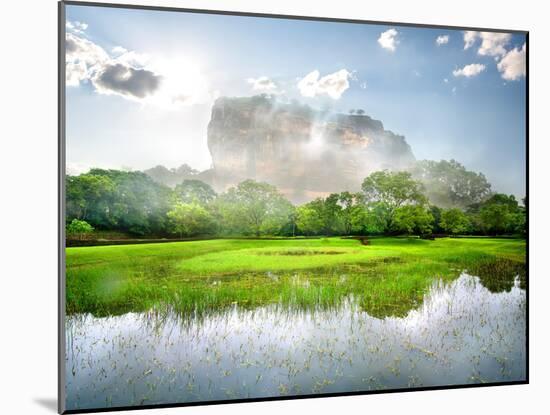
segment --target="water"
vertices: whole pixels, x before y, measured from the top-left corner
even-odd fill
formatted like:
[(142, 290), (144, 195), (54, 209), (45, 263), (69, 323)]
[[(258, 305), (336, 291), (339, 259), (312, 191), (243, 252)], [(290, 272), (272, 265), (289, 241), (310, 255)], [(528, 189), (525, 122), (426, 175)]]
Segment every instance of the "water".
[(66, 389), (68, 409), (175, 403), (212, 400), (359, 391), (524, 380), (526, 375), (526, 317), (525, 294), (517, 278), (510, 290), (494, 293), (485, 288), (477, 277), (464, 274), (450, 284), (434, 283), (418, 309), (412, 310), (404, 318), (390, 317), (379, 319), (361, 311), (351, 297), (337, 309), (300, 311), (274, 305), (246, 311), (237, 307), (222, 313), (183, 320), (176, 315), (158, 316), (152, 313), (131, 313), (116, 317), (96, 318), (88, 314), (67, 317)]

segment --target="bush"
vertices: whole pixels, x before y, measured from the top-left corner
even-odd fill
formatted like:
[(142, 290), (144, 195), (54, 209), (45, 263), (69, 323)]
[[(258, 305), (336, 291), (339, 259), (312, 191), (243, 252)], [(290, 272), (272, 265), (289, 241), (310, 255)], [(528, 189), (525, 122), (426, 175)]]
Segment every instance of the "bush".
[(85, 235), (92, 233), (94, 229), (88, 222), (82, 220), (74, 219), (68, 224), (66, 229), (67, 235), (80, 240), (85, 239)]

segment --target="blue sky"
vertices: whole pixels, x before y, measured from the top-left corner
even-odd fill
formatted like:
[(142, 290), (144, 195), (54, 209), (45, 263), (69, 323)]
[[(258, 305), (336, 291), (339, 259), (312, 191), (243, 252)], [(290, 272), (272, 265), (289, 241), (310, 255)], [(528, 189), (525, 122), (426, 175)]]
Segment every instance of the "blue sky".
[(486, 33), (393, 26), (274, 19), (78, 6), (67, 6), (67, 160), (69, 168), (79, 171), (91, 166), (142, 169), (161, 164), (171, 168), (186, 163), (198, 169), (209, 168), (210, 159), (206, 143), (206, 130), (213, 101), (217, 96), (247, 96), (265, 92), (278, 94), (280, 100), (297, 99), (315, 107), (345, 112), (353, 108), (362, 108), (372, 117), (381, 120), (386, 128), (406, 137), (417, 159), (457, 159), (469, 169), (484, 172), (496, 190), (523, 197), (525, 192), (525, 64), (524, 35)]

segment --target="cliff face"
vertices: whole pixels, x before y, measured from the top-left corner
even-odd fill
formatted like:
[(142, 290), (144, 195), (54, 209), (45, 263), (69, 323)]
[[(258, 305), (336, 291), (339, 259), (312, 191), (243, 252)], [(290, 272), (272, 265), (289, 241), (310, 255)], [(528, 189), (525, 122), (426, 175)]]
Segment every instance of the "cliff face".
[(415, 159), (404, 137), (385, 130), (381, 122), (364, 115), (348, 115), (323, 113), (299, 104), (282, 104), (262, 96), (242, 98), (219, 98), (214, 104), (208, 130), (208, 143), (213, 163), (212, 183), (218, 191), (249, 178), (274, 184), (291, 200), (299, 203), (334, 192), (346, 190), (359, 190), (362, 179), (372, 171), (383, 169), (402, 169), (408, 167)]

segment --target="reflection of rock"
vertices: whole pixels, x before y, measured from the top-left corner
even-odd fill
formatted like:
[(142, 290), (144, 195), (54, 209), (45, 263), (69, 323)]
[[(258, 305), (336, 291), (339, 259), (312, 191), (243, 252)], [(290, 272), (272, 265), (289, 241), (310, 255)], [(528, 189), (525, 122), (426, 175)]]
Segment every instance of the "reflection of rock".
[(282, 104), (263, 96), (241, 98), (219, 98), (214, 104), (208, 130), (208, 144), (213, 162), (213, 185), (219, 191), (248, 178), (268, 182), (275, 185), (296, 203), (333, 192), (345, 190), (358, 190), (362, 179), (372, 171), (385, 168), (400, 169), (408, 166), (415, 159), (404, 137), (383, 129), (382, 123), (367, 116), (323, 113), (296, 103)]

